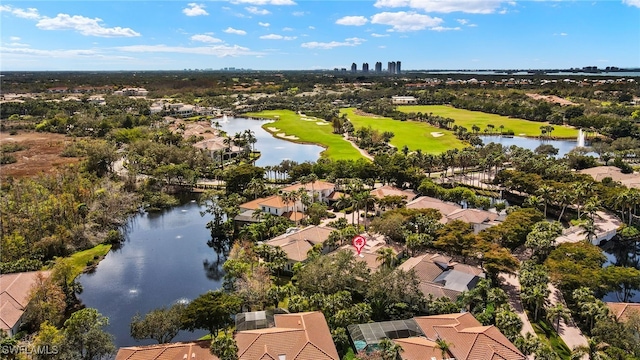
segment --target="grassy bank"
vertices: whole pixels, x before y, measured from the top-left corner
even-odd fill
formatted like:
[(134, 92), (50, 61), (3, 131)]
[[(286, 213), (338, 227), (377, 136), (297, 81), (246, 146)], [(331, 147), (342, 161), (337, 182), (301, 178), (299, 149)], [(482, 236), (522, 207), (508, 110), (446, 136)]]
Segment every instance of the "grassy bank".
[[(292, 142), (316, 144), (325, 148), (321, 155), (337, 160), (341, 159), (350, 160), (356, 160), (364, 157), (354, 147), (341, 136), (333, 133), (333, 128), (331, 124), (320, 119), (315, 119), (310, 117), (305, 120), (301, 116), (290, 110), (273, 110), (254, 113), (247, 113), (246, 116), (277, 120), (274, 122), (263, 125), (264, 129), (273, 135), (284, 134), (288, 137), (293, 136), (297, 138), (289, 138), (279, 137)], [(320, 126), (316, 123), (327, 123)]]
[(571, 351), (555, 330), (549, 323), (543, 321), (539, 321), (531, 324), (537, 335), (542, 341), (546, 341), (552, 348), (556, 354), (558, 354), (561, 359), (571, 359)]
[(111, 248), (111, 244), (99, 244), (92, 248), (72, 254), (69, 258), (71, 264), (73, 268), (73, 274), (72, 278), (75, 278), (82, 273), (87, 266), (93, 266), (97, 264), (100, 258), (101, 258), (107, 254)]
[[(470, 132), (474, 124), (481, 128), (480, 132), (484, 134), (484, 130), (490, 124), (494, 126), (493, 133), (500, 133), (500, 125), (504, 126), (504, 131), (512, 130), (515, 135), (534, 137), (541, 136), (540, 126), (551, 125), (545, 122), (536, 122), (527, 120), (511, 118), (499, 115), (492, 114), (455, 108), (450, 106), (442, 105), (412, 105), (410, 106), (398, 106), (398, 110), (407, 113), (414, 112), (431, 113), (438, 116), (451, 118), (455, 120), (454, 125), (465, 126)], [(569, 138), (576, 139), (578, 135), (578, 130), (571, 127), (559, 125), (552, 125), (554, 129), (551, 134), (552, 137), (559, 138)]]
[(457, 148), (463, 148), (464, 144), (453, 135), (451, 131), (446, 130), (435, 127), (423, 122), (405, 121), (394, 120), (390, 118), (364, 116), (355, 114), (355, 108), (342, 109), (340, 112), (346, 114), (349, 119), (353, 124), (355, 128), (371, 126), (372, 128), (382, 132), (387, 131), (392, 131), (395, 135), (389, 142), (401, 150), (406, 144), (412, 152), (420, 148), (425, 153), (438, 154), (450, 149)]

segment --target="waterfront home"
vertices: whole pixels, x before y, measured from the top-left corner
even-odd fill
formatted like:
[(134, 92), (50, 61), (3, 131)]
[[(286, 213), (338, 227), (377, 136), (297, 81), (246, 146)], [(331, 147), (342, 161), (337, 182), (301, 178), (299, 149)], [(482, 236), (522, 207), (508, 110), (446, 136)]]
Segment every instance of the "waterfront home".
[(34, 271), (27, 272), (4, 274), (0, 274), (0, 329), (5, 331), (9, 336), (13, 336), (18, 332), (20, 327), (23, 323), (24, 317), (30, 298), (29, 294), (39, 275), (43, 276), (46, 280), (50, 275), (50, 271), (43, 271), (41, 272)]
[(317, 180), (313, 182), (294, 184), (283, 188), (282, 191), (285, 192), (293, 192), (297, 191), (302, 188), (304, 188), (309, 196), (316, 201), (319, 201), (324, 203), (328, 203), (331, 196), (335, 191), (336, 184), (323, 181)]
[(328, 238), (330, 233), (336, 229), (324, 226), (309, 226), (300, 230), (296, 229), (271, 239), (264, 242), (267, 245), (280, 248), (287, 254), (287, 264), (284, 269), (290, 273), (296, 263), (307, 261), (309, 251), (315, 246), (320, 244), (322, 247), (322, 253), (328, 253), (332, 248), (324, 247), (324, 243)]

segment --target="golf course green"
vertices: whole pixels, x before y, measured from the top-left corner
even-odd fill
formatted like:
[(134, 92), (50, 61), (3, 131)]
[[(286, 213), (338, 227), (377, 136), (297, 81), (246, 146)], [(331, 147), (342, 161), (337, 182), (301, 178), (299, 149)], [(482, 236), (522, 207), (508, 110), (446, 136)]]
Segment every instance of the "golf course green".
[(325, 148), (321, 155), (336, 160), (356, 160), (364, 157), (360, 152), (341, 136), (333, 133), (333, 128), (332, 124), (321, 119), (310, 117), (302, 116), (290, 110), (270, 110), (254, 113), (247, 113), (246, 116), (258, 118), (271, 119), (276, 121), (262, 126), (265, 130), (269, 132), (274, 136), (290, 141), (301, 143), (309, 143), (319, 145)]
[[(455, 120), (454, 125), (466, 127), (471, 132), (473, 125), (479, 126), (481, 135), (489, 124), (494, 126), (493, 133), (498, 135), (501, 131), (500, 126), (503, 126), (502, 131), (506, 132), (510, 130), (517, 136), (537, 137), (541, 135), (541, 126), (551, 125), (546, 122), (537, 122), (475, 111), (460, 109), (444, 105), (410, 105), (406, 106), (397, 106), (398, 110), (405, 113), (418, 112), (451, 118)], [(564, 139), (573, 139), (577, 138), (578, 130), (572, 127), (560, 125), (552, 125), (554, 128), (550, 135), (555, 138)]]
[(392, 120), (394, 119), (383, 117), (374, 117), (355, 114), (355, 108), (347, 108), (340, 111), (341, 113), (345, 113), (356, 129), (369, 126), (381, 132), (390, 131), (394, 133), (394, 137), (389, 142), (400, 150), (406, 145), (411, 152), (420, 149), (425, 153), (438, 154), (454, 148), (464, 148), (464, 143), (456, 138), (451, 131), (435, 127), (424, 122), (406, 121)]

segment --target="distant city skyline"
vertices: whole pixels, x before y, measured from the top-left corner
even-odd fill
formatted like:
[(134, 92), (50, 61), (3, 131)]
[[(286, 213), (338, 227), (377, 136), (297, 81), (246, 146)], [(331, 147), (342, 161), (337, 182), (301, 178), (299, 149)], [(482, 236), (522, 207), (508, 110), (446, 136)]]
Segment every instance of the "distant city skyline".
[(377, 72), (380, 61), (381, 72), (388, 72), (391, 61), (402, 61), (402, 71), (430, 69), (564, 69), (590, 66), (632, 68), (640, 68), (640, 0), (584, 1), (423, 0), (329, 1), (283, 0), (173, 1), (3, 1), (0, 7), (0, 71), (75, 70), (164, 70), (241, 68), (259, 70), (283, 70), (350, 69), (355, 62), (360, 72), (364, 63), (369, 65), (369, 73)]

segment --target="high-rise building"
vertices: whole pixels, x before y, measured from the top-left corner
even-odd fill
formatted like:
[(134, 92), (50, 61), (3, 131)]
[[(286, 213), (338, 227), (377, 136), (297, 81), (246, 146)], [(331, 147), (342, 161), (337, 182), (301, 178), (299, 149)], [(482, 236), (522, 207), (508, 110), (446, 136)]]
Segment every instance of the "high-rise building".
[(394, 61), (392, 62), (388, 62), (388, 66), (387, 71), (389, 74), (396, 74), (396, 62)]
[(357, 67), (356, 63), (352, 63), (351, 67), (351, 71), (352, 73), (356, 73), (357, 71)]
[(396, 64), (396, 72), (394, 73), (398, 74), (401, 74), (401, 61), (397, 61)]
[(382, 63), (380, 62), (376, 62), (375, 67), (375, 72), (377, 73), (381, 73), (382, 71)]
[(369, 71), (369, 64), (367, 63), (363, 63), (362, 68), (362, 72), (364, 73), (368, 73)]

